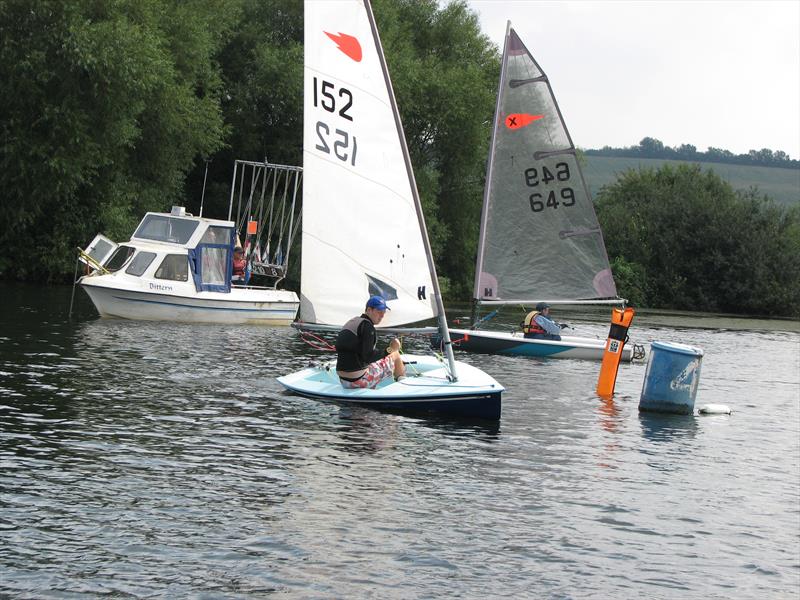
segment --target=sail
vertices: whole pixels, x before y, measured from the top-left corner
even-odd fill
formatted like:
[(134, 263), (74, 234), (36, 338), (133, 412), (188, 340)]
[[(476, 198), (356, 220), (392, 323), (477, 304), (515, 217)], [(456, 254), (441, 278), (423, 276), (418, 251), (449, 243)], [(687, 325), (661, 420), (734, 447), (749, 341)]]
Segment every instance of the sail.
[(380, 327), (390, 327), (429, 319), (437, 315), (431, 272), (417, 212), (413, 179), (400, 137), (402, 129), (393, 109), (393, 98), (388, 77), (384, 75), (379, 48), (364, 0), (305, 0), (304, 123), (301, 288), (301, 321), (339, 326), (362, 311), (369, 295), (382, 295), (392, 310), (388, 310)]
[(616, 289), (610, 269), (602, 235), (589, 192), (576, 157), (575, 149), (546, 76), (509, 23), (506, 36), (491, 148), (488, 164), (475, 279), (474, 298), (480, 301), (505, 301), (528, 302), (534, 300), (562, 301), (616, 298)]

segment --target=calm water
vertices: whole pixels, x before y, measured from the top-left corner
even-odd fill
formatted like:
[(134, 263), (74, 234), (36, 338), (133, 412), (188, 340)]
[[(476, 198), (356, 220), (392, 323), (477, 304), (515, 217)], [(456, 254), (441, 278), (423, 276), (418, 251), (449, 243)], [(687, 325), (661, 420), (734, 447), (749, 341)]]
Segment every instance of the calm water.
[[(500, 425), (486, 426), (419, 419), (333, 405), (284, 395), (274, 378), (319, 357), (289, 328), (190, 326), (99, 320), (80, 290), (72, 322), (67, 321), (70, 289), (0, 285), (6, 309), (0, 317), (0, 598), (162, 597), (233, 598), (277, 596), (283, 598), (797, 598), (800, 580), (800, 339), (797, 323), (672, 315), (638, 315), (631, 332), (632, 339), (685, 342), (705, 349), (697, 404), (724, 403), (735, 411), (728, 417), (641, 416), (637, 410), (646, 364), (622, 365), (613, 402), (604, 402), (593, 394), (599, 365), (580, 361), (458, 355), (492, 374), (507, 387)], [(604, 336), (608, 325), (590, 324), (582, 314), (572, 314), (576, 333)], [(498, 322), (509, 326), (520, 316), (511, 314)]]

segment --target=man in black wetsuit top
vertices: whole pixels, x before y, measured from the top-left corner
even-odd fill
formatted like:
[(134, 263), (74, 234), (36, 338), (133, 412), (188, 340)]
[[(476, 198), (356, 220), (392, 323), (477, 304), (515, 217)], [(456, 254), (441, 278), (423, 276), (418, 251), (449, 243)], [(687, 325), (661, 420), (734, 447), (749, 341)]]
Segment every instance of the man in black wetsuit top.
[(396, 381), (405, 376), (405, 368), (400, 355), (400, 343), (397, 338), (393, 339), (388, 349), (384, 351), (376, 351), (377, 337), (375, 326), (381, 322), (388, 307), (381, 296), (371, 296), (368, 300), (363, 314), (348, 321), (339, 333), (336, 341), (337, 359), (337, 373), (344, 388), (374, 388), (385, 378), (393, 375)]

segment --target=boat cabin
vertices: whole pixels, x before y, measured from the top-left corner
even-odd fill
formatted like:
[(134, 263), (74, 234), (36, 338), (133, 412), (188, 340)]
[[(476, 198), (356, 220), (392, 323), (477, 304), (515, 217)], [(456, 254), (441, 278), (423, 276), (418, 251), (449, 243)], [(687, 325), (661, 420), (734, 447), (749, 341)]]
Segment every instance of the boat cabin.
[(147, 212), (128, 243), (117, 244), (99, 233), (87, 248), (82, 261), (91, 268), (104, 274), (123, 272), (130, 277), (152, 279), (158, 285), (157, 281), (181, 283), (192, 281), (196, 291), (230, 292), (231, 287), (233, 252), (235, 244), (235, 224), (231, 221), (210, 219), (192, 216), (182, 207), (173, 207), (170, 213)]

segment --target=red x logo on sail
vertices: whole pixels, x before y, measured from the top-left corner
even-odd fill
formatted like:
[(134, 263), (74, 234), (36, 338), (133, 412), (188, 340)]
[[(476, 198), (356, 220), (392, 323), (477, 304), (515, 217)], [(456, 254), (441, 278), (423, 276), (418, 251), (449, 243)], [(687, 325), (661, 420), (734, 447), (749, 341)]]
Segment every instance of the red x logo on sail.
[(327, 32), (324, 33), (337, 44), (338, 49), (344, 53), (347, 56), (356, 62), (360, 62), (362, 58), (362, 49), (360, 43), (355, 37), (339, 32), (338, 35)]
[(528, 125), (532, 122), (543, 118), (543, 115), (533, 115), (525, 113), (514, 113), (508, 115), (505, 119), (505, 124), (507, 128), (512, 130), (519, 129)]

